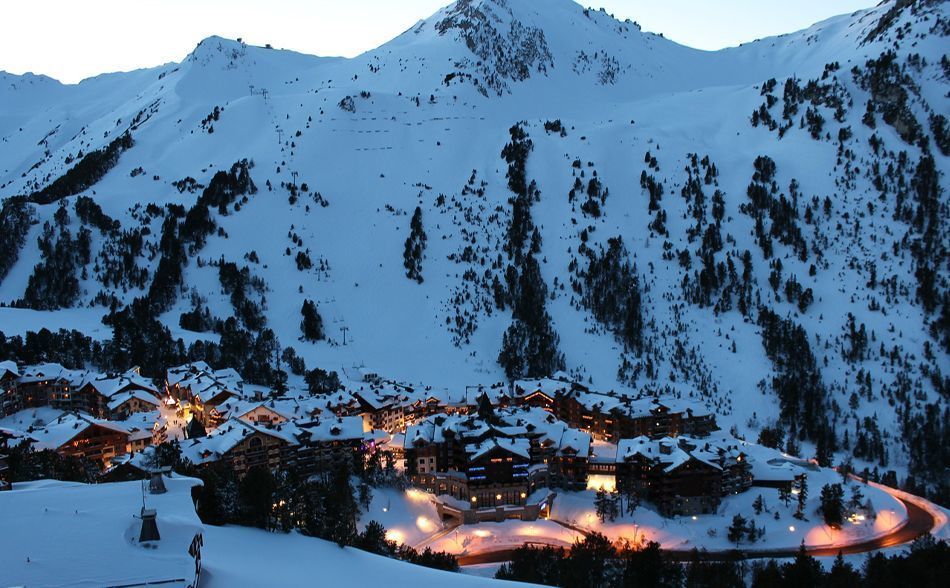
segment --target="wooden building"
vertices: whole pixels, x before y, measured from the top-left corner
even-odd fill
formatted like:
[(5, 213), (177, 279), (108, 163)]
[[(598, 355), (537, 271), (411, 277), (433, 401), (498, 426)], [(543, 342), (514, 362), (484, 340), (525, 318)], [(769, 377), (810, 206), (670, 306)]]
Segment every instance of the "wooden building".
[(181, 444), (182, 456), (198, 466), (220, 461), (228, 463), (239, 476), (243, 477), (252, 467), (261, 466), (273, 472), (283, 471), (294, 464), (299, 443), (292, 432), (296, 429), (291, 425), (267, 428), (231, 418), (206, 436), (189, 440)]
[(667, 516), (715, 513), (724, 495), (738, 493), (748, 489), (752, 482), (751, 470), (745, 455), (733, 447), (723, 447), (689, 438), (651, 440), (646, 435), (634, 439), (622, 440), (618, 445), (616, 460), (616, 486), (619, 491), (637, 496), (654, 504), (660, 513)]
[(641, 436), (656, 438), (681, 435), (704, 436), (718, 429), (713, 414), (700, 404), (673, 398), (657, 398), (650, 396), (634, 398), (624, 394), (594, 392), (579, 384), (549, 379), (517, 381), (513, 383), (511, 398), (514, 405), (538, 407), (553, 413), (560, 420), (572, 427), (591, 433), (595, 438), (615, 442), (621, 439), (629, 439)]
[[(568, 427), (541, 408), (526, 408), (503, 409), (496, 413), (488, 401), (483, 399), (476, 415), (432, 416), (408, 428), (404, 440), (407, 473), (415, 486), (436, 495), (445, 494), (461, 501), (467, 501), (476, 509), (527, 505), (529, 496), (539, 487), (561, 487), (571, 489), (584, 489), (587, 481), (587, 462), (590, 452), (591, 438), (589, 434)], [(513, 510), (510, 515), (518, 516), (521, 511)]]

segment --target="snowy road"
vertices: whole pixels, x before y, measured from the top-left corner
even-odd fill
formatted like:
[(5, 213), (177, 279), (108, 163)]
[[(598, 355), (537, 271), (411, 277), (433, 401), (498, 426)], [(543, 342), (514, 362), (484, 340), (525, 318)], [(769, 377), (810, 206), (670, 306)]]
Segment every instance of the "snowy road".
[[(907, 511), (907, 519), (900, 525), (889, 533), (870, 539), (830, 546), (806, 547), (806, 552), (812, 556), (835, 556), (840, 552), (846, 555), (863, 553), (908, 544), (925, 534), (944, 530), (948, 523), (947, 514), (937, 506), (924, 499), (882, 486), (878, 486), (903, 503)], [(708, 551), (700, 551), (700, 557), (706, 559), (716, 559), (725, 554), (744, 559), (793, 557), (798, 553), (797, 549), (784, 549)], [(500, 549), (487, 549), (483, 551), (458, 556), (460, 565), (465, 566), (508, 561), (516, 548), (508, 547)], [(675, 559), (682, 560), (692, 559), (694, 550), (664, 550), (665, 554)], [(544, 537), (533, 537), (530, 543), (536, 545), (550, 544), (556, 546), (564, 546), (561, 540), (546, 541)], [(559, 522), (559, 524), (578, 532), (586, 534), (585, 530)]]

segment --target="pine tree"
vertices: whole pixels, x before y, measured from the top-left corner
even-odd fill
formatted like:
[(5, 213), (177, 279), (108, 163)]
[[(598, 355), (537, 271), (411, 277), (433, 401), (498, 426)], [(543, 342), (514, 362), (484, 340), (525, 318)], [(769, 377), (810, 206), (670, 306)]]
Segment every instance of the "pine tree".
[(348, 464), (344, 462), (341, 466), (333, 469), (329, 481), (324, 498), (325, 512), (325, 529), (322, 537), (328, 540), (337, 542), (341, 547), (352, 544), (357, 534), (356, 523), (359, 507), (355, 498), (350, 478), (351, 472)]
[(864, 497), (860, 485), (856, 484), (851, 488), (851, 496), (848, 504), (849, 508), (853, 510), (857, 510), (861, 508)]
[(560, 339), (551, 324), (551, 318), (545, 308), (547, 289), (536, 260), (530, 252), (524, 259), (522, 273), (518, 274), (517, 270), (509, 271), (512, 284), (508, 287), (512, 294), (513, 314), (513, 321), (503, 337), (502, 347), (498, 360), (504, 369), (509, 379), (546, 376), (564, 368), (564, 358), (558, 348)]
[(727, 536), (729, 541), (735, 543), (736, 547), (738, 548), (739, 543), (746, 534), (747, 532), (747, 521), (741, 514), (736, 514), (733, 518), (731, 525), (728, 528), (728, 534)]
[(396, 542), (386, 539), (386, 529), (378, 522), (374, 520), (368, 523), (365, 529), (358, 537), (354, 546), (365, 551), (387, 556), (392, 556), (396, 551)]
[(619, 495), (615, 490), (607, 496), (607, 518), (610, 522), (614, 522), (620, 514)]
[(417, 206), (410, 223), (410, 234), (405, 243), (404, 254), (404, 265), (407, 271), (407, 277), (420, 283), (423, 283), (422, 270), (422, 261), (427, 239), (422, 222), (422, 212), (421, 208)]
[(753, 508), (757, 516), (761, 513), (764, 507), (764, 500), (761, 494), (757, 496), (757, 497), (753, 504)]
[(787, 508), (788, 507), (791, 495), (789, 491), (783, 487), (779, 487), (779, 500), (783, 502)]
[(840, 550), (835, 559), (831, 569), (826, 579), (825, 585), (830, 587), (841, 588), (858, 587), (861, 583), (861, 576), (850, 563), (846, 563)]
[(844, 515), (843, 497), (844, 493), (843, 488), (841, 484), (827, 484), (822, 487), (820, 498), (820, 507), (825, 523), (837, 529), (843, 523)]
[(608, 516), (609, 510), (607, 491), (602, 487), (596, 491), (596, 493), (594, 502), (596, 515), (602, 524), (605, 522)]
[(750, 518), (747, 522), (746, 534), (750, 543), (754, 543), (764, 534), (764, 530), (757, 528), (756, 524), (754, 519)]
[(239, 496), (242, 518), (245, 524), (265, 529), (270, 527), (273, 496), (276, 486), (273, 476), (267, 468), (262, 466), (253, 466), (241, 481), (239, 487)]
[(303, 339), (309, 341), (314, 341), (323, 340), (325, 336), (322, 318), (318, 312), (315, 303), (308, 299), (304, 301), (301, 309), (302, 319), (300, 327), (303, 334)]
[(804, 519), (806, 502), (808, 493), (807, 478), (805, 475), (801, 475), (799, 484), (799, 488), (797, 508), (795, 515), (795, 518)]
[(640, 497), (637, 491), (631, 488), (627, 488), (623, 490), (623, 495), (626, 501), (626, 505), (627, 515), (633, 515), (635, 511), (640, 505)]

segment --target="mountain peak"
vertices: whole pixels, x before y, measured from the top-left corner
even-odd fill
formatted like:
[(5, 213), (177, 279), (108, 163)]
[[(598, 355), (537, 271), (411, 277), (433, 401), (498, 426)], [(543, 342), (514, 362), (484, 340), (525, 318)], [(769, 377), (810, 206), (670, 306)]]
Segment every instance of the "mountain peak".
[(490, 89), (499, 94), (506, 90), (508, 81), (523, 81), (535, 73), (546, 73), (554, 64), (543, 30), (539, 27), (521, 22), (510, 8), (507, 0), (460, 0), (447, 8), (441, 19), (434, 24), (439, 35), (453, 35), (465, 44), (479, 61), (473, 65), (481, 73), (484, 84)]
[(205, 66), (219, 61), (224, 65), (232, 65), (244, 59), (247, 53), (247, 46), (243, 41), (224, 38), (213, 34), (199, 42), (195, 48), (187, 57), (185, 61)]

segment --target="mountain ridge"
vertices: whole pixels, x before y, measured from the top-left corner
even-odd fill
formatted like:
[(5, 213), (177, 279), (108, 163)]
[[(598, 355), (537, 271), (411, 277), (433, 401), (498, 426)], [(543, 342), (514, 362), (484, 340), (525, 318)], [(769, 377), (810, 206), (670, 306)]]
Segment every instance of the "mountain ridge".
[[(721, 414), (723, 425), (751, 438), (777, 423), (798, 442), (911, 476), (946, 458), (937, 447), (947, 396), (946, 138), (946, 3), (884, 4), (798, 32), (712, 53), (689, 49), (563, 0), (552, 17), (532, 2), (454, 3), (379, 48), (352, 59), (314, 57), (210, 36), (178, 64), (94, 78), (73, 86), (0, 88), (0, 197), (5, 198), (0, 241), (0, 330), (8, 335), (77, 324), (100, 340), (115, 340), (123, 320), (156, 319), (184, 346), (205, 340), (231, 351), (204, 359), (233, 358), (236, 337), (294, 351), (307, 365), (339, 370), (360, 363), (399, 380), (454, 387), (502, 380), (525, 352), (554, 349), (549, 368), (604, 388), (660, 391), (701, 399)], [(501, 69), (472, 53), (461, 16), (476, 8), (491, 26), (470, 43), (505, 56), (527, 51), (523, 68)], [(325, 340), (303, 340), (300, 325), (303, 300), (313, 300), (323, 320)], [(121, 358), (154, 358), (123, 338)], [(821, 427), (806, 430), (802, 413), (817, 406)], [(544, 31), (545, 44), (523, 44), (531, 27)], [(426, 239), (413, 232), (417, 208)], [(45, 204), (52, 184), (62, 196)], [(882, 34), (866, 40), (887, 16)]]

